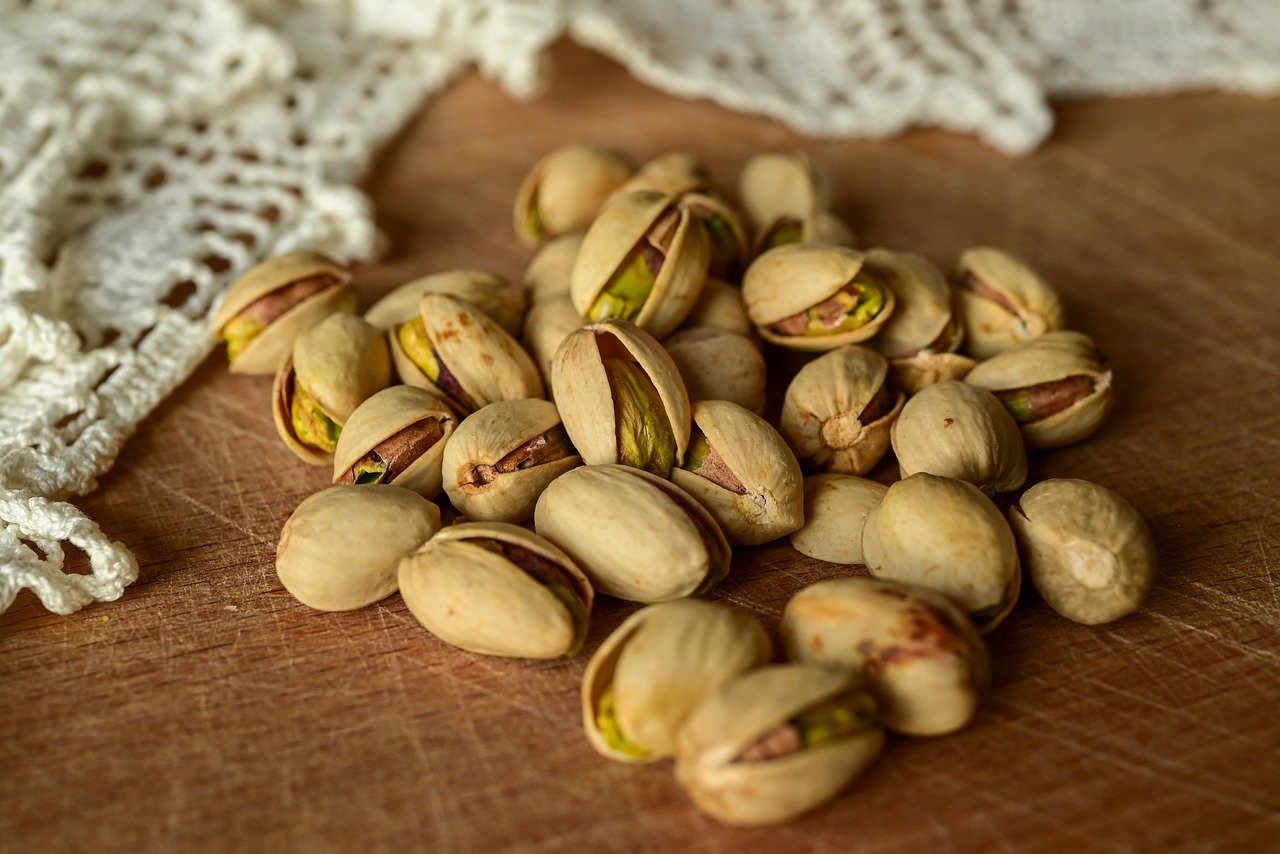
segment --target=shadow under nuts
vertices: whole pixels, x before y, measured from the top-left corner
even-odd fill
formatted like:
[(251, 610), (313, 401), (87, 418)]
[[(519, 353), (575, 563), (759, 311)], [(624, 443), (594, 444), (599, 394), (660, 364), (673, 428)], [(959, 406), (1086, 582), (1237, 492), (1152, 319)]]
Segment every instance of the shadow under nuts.
[(884, 495), (886, 487), (880, 483), (851, 475), (832, 473), (809, 476), (804, 481), (804, 525), (791, 535), (790, 542), (797, 551), (810, 557), (833, 563), (850, 565), (864, 563), (862, 540), (866, 517)]
[(454, 432), (457, 423), (451, 410), (440, 400), (425, 390), (409, 386), (394, 386), (376, 393), (357, 407), (343, 428), (334, 453), (333, 482), (344, 484), (376, 484), (387, 483), (412, 489), (427, 498), (436, 496), (442, 488), (441, 465), (447, 442)]

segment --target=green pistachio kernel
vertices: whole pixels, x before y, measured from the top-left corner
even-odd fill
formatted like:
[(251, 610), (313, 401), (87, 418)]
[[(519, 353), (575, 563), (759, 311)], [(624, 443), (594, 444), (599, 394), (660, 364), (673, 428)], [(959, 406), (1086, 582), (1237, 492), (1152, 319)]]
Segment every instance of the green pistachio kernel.
[(528, 234), (535, 239), (541, 239), (544, 235), (544, 231), (539, 209), (537, 208), (536, 198), (526, 214), (525, 225)]
[(643, 251), (634, 251), (627, 263), (613, 278), (591, 307), (588, 315), (591, 320), (598, 321), (612, 317), (632, 322), (637, 317), (651, 293), (658, 275), (651, 269)]
[(677, 451), (674, 433), (668, 420), (659, 395), (651, 379), (637, 363), (623, 358), (605, 358), (603, 362), (613, 394), (619, 462), (667, 478), (675, 462)]
[(649, 755), (649, 751), (630, 742), (622, 732), (617, 717), (617, 712), (611, 687), (601, 697), (598, 704), (596, 722), (599, 729), (607, 744), (617, 751), (633, 758), (644, 759)]
[(775, 248), (780, 246), (803, 242), (803, 224), (798, 220), (787, 218), (778, 221), (769, 232), (762, 251)]
[(433, 382), (439, 378), (440, 368), (434, 349), (426, 336), (424, 319), (418, 317), (400, 326), (397, 331), (398, 340), (404, 353)]
[(370, 455), (360, 461), (355, 467), (354, 484), (375, 484), (383, 482), (388, 476), (390, 472), (389, 464), (379, 458), (374, 458)]
[(223, 329), (222, 336), (227, 345), (228, 359), (235, 359), (250, 342), (265, 329), (265, 324), (259, 319), (255, 317), (237, 316), (227, 323)]
[(1036, 419), (1035, 413), (1031, 403), (1029, 390), (1021, 389), (1010, 393), (999, 394), (998, 397), (1005, 407), (1019, 424), (1026, 424)]
[(329, 453), (334, 452), (342, 427), (329, 418), (306, 391), (295, 383), (290, 409), (292, 427), (295, 435), (301, 442)]
[(873, 725), (875, 714), (874, 702), (868, 693), (855, 693), (825, 703), (798, 716), (790, 722), (797, 728), (804, 749), (810, 749), (848, 737)]

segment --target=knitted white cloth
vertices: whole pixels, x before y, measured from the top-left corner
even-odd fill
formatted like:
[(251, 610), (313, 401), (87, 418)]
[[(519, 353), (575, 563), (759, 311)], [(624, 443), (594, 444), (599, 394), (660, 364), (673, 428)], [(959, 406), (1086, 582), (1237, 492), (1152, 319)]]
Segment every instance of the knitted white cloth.
[[(640, 78), (678, 94), (711, 98), (736, 108), (773, 115), (809, 133), (883, 136), (917, 124), (967, 131), (1012, 154), (1032, 149), (1052, 126), (1046, 94), (1111, 93), (1217, 87), (1259, 93), (1280, 92), (1280, 4), (1270, 0), (468, 0), (0, 0), (0, 612), (29, 587), (50, 610), (67, 614), (94, 600), (115, 600), (138, 573), (133, 557), (65, 499), (90, 492), (136, 426), (209, 352), (208, 319), (223, 288), (255, 260), (291, 249), (314, 246), (342, 260), (371, 255), (375, 237), (368, 200), (353, 188), (374, 150), (459, 69), (473, 62), (517, 96), (535, 92), (546, 46), (563, 32), (622, 61)], [(88, 554), (89, 574), (63, 573), (66, 542)]]

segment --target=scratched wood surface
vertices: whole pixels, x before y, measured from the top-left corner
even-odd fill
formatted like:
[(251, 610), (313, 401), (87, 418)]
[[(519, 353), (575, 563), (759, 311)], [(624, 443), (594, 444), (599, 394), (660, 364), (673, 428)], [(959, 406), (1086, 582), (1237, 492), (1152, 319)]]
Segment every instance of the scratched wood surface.
[[(417, 626), (397, 596), (355, 613), (328, 615), (302, 608), (276, 582), (272, 553), (282, 519), (326, 478), (294, 461), (273, 435), (266, 380), (231, 378), (217, 353), (142, 427), (84, 507), (138, 554), (142, 578), (120, 599), (64, 618), (47, 614), (25, 593), (0, 622), (0, 849), (80, 848), (425, 849), (613, 850), (668, 847), (781, 850), (1259, 850), (1280, 845), (1280, 600), (1276, 572), (1280, 525), (1280, 114), (1276, 103), (1221, 95), (1062, 104), (1054, 141), (1028, 159), (1008, 160), (968, 139), (928, 132), (885, 143), (804, 140), (773, 123), (653, 92), (590, 53), (561, 45), (556, 82), (540, 100), (514, 104), (490, 83), (470, 75), (432, 103), (388, 150), (368, 182), (390, 245), (385, 261), (358, 270), (366, 304), (409, 276), (466, 264), (517, 277), (528, 257), (510, 235), (508, 207), (521, 176), (539, 153), (576, 139), (616, 144), (640, 159), (677, 147), (702, 154), (723, 182), (756, 150), (804, 146), (830, 167), (842, 192), (839, 206), (866, 244), (913, 248), (946, 265), (967, 245), (993, 242), (1025, 255), (1060, 284), (1070, 317), (1112, 356), (1120, 392), (1112, 419), (1091, 443), (1035, 458), (1032, 475), (1093, 478), (1126, 494), (1152, 524), (1162, 575), (1144, 611), (1111, 627), (1087, 628), (1061, 620), (1031, 593), (991, 640), (995, 687), (974, 726), (942, 740), (892, 739), (884, 756), (847, 796), (801, 821), (772, 830), (726, 830), (690, 808), (665, 764), (630, 769), (597, 758), (580, 733), (576, 692), (585, 659), (537, 665), (471, 656), (445, 647)], [(777, 546), (742, 551), (717, 595), (772, 624), (790, 594), (839, 570)], [(590, 651), (630, 609), (602, 601), (592, 626)]]

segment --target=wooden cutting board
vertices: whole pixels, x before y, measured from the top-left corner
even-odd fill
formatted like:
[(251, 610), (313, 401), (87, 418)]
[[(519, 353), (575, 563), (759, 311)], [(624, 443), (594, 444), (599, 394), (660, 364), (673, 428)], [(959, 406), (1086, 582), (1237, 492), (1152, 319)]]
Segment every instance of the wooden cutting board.
[[(832, 170), (845, 214), (865, 245), (911, 248), (947, 266), (965, 246), (990, 242), (1026, 256), (1060, 286), (1073, 325), (1093, 335), (1113, 360), (1119, 392), (1113, 417), (1092, 442), (1034, 458), (1032, 477), (1081, 476), (1116, 488), (1151, 521), (1162, 574), (1144, 611), (1109, 627), (1085, 628), (1058, 618), (1031, 592), (990, 640), (995, 685), (977, 722), (961, 734), (938, 740), (891, 739), (884, 757), (836, 803), (786, 827), (753, 831), (724, 828), (690, 808), (665, 763), (631, 769), (594, 755), (580, 732), (577, 690), (585, 659), (538, 665), (472, 656), (443, 646), (418, 626), (397, 596), (354, 613), (323, 614), (301, 607), (276, 582), (272, 556), (281, 521), (327, 477), (296, 462), (275, 437), (268, 409), (269, 380), (230, 377), (218, 352), (144, 424), (84, 508), (138, 555), (142, 577), (119, 601), (58, 618), (24, 594), (0, 620), (0, 847), (42, 851), (74, 848), (423, 849), (627, 850), (668, 848), (785, 850), (1258, 850), (1280, 846), (1280, 590), (1280, 175), (1278, 103), (1223, 95), (1061, 104), (1055, 140), (1027, 159), (1009, 160), (967, 138), (922, 132), (888, 143), (804, 140), (772, 122), (658, 94), (586, 50), (558, 47), (556, 82), (542, 98), (521, 105), (473, 74), (430, 104), (383, 156), (368, 183), (391, 247), (384, 261), (357, 270), (365, 305), (412, 275), (470, 265), (518, 278), (528, 257), (511, 235), (509, 206), (523, 172), (547, 149), (579, 139), (616, 145), (640, 160), (674, 148), (698, 152), (729, 187), (746, 158), (757, 150), (804, 147)], [(717, 596), (773, 625), (785, 601), (805, 584), (846, 571), (799, 556), (784, 544), (741, 552)], [(632, 607), (601, 601), (587, 650), (593, 649)]]

